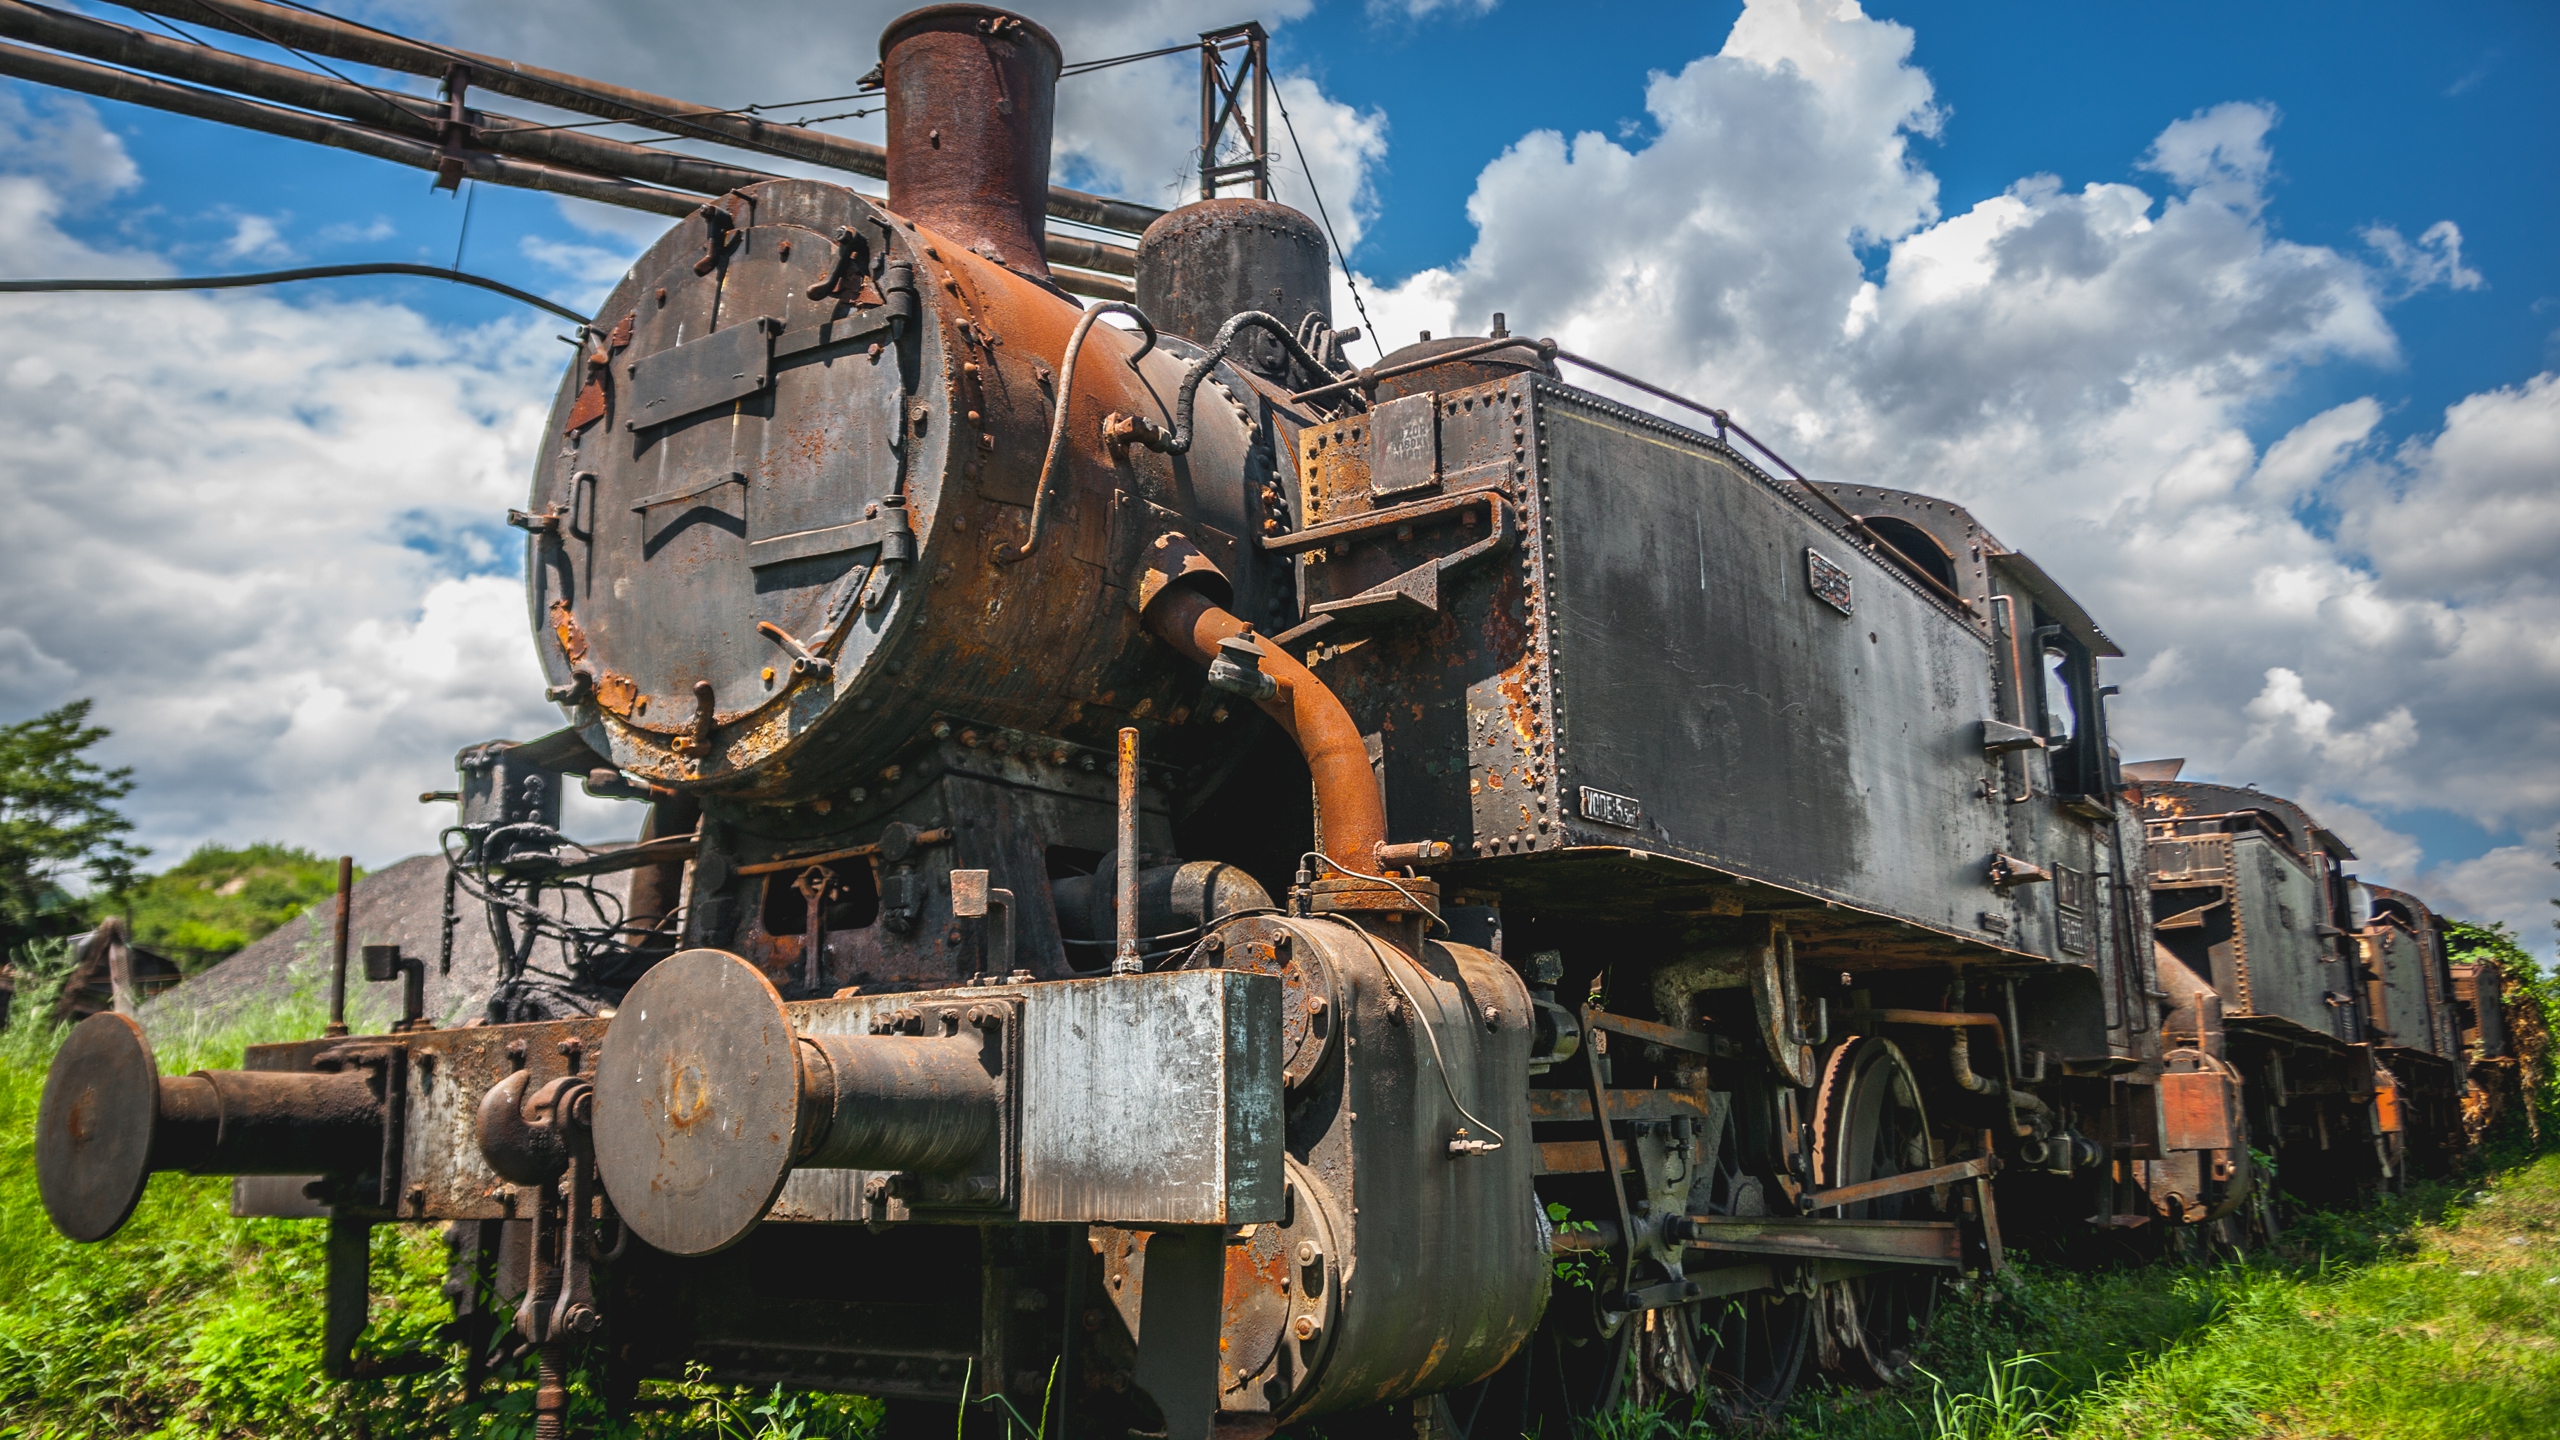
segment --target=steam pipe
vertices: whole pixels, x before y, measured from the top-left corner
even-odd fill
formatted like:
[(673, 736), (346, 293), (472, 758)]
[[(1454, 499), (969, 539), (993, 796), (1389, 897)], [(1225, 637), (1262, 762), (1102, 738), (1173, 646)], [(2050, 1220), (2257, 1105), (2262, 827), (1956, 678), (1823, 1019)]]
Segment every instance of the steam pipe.
[[(2018, 1117), (2021, 1111), (2042, 1113), (2048, 1109), (2040, 1097), (2016, 1089), (1999, 1080), (1977, 1074), (1971, 1068), (1969, 1051), (1970, 1027), (1956, 1027), (1951, 1030), (1949, 1056), (1951, 1073), (1959, 1087), (1973, 1094), (2002, 1098), (2006, 1104), (2012, 1133), (2020, 1135), (2030, 1134), (2033, 1127), (2020, 1124)], [(1956, 972), (1955, 991), (1951, 1004), (1960, 1008), (1964, 1002), (1965, 978), (1960, 967)]]
[(1299, 662), (1193, 588), (1170, 584), (1149, 606), (1143, 617), (1149, 631), (1204, 668), (1218, 658), (1220, 642), (1245, 635), (1260, 652), (1262, 671), (1278, 683), (1274, 694), (1255, 702), (1280, 725), (1306, 758), (1314, 784), (1324, 854), (1346, 873), (1370, 878), (1382, 874), (1376, 852), (1386, 836), (1383, 796), (1358, 727), (1338, 698)]

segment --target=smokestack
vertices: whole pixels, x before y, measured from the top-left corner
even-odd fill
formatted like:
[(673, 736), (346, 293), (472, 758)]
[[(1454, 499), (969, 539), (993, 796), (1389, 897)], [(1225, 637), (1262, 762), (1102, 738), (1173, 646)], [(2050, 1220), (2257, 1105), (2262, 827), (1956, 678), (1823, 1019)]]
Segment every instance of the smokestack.
[(1044, 247), (1056, 81), (1063, 61), (1058, 45), (1042, 27), (1008, 11), (972, 4), (943, 4), (915, 10), (891, 23), (881, 41), (887, 112), (889, 206), (962, 246), (1028, 275), (1049, 279)]

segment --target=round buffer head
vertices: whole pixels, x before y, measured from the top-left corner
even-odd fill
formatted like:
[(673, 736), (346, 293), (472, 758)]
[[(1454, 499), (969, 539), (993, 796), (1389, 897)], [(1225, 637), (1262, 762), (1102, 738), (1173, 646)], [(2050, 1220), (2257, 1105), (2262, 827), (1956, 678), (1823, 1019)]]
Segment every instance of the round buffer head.
[(109, 1012), (93, 1015), (72, 1030), (50, 1066), (40, 1103), (36, 1142), (39, 1193), (52, 1222), (66, 1237), (83, 1242), (101, 1241), (117, 1231), (134, 1210), (145, 1188), (158, 1115), (158, 1074), (154, 1057), (140, 1027), (129, 1017)]
[(675, 954), (649, 970), (623, 999), (608, 1030), (594, 1078), (593, 1137), (599, 1176), (619, 1215), (643, 1240), (662, 1251), (687, 1257), (713, 1253), (740, 1241), (767, 1213), (792, 1169), (801, 1086), (794, 1031), (777, 990), (754, 966), (723, 950), (695, 949)]

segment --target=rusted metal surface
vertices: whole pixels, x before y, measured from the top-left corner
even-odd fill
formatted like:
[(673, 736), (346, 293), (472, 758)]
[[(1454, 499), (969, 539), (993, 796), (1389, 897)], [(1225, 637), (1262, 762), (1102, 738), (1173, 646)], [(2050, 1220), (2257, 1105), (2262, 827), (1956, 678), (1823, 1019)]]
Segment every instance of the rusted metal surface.
[(159, 1078), (152, 1054), (139, 1026), (127, 1016), (107, 1013), (90, 1016), (71, 1031), (49, 1068), (37, 1120), (36, 1161), (40, 1195), (55, 1226), (74, 1240), (99, 1241), (119, 1229), (138, 1202), (150, 1173), (158, 1111)]
[[(1266, 199), (1233, 197), (1205, 200), (1167, 213), (1142, 236), (1135, 255), (1136, 303), (1164, 332), (1207, 344), (1231, 316), (1250, 309), (1268, 312), (1294, 328), (1312, 314), (1330, 323), (1330, 266), (1323, 231), (1299, 211)], [(1288, 376), (1287, 357), (1275, 340), (1258, 334), (1247, 341), (1246, 363), (1276, 379)]]
[(95, 1015), (75, 1029), (50, 1068), (36, 1128), (39, 1190), (57, 1227), (75, 1239), (100, 1240), (122, 1226), (152, 1171), (182, 1170), (200, 1174), (349, 1176), (370, 1169), (387, 1185), (400, 1148), (397, 1118), (405, 1088), (406, 1054), (398, 1045), (324, 1041), (317, 1048), (322, 1070), (288, 1074), (239, 1069), (161, 1078), (140, 1028), (128, 1016)]
[[(1306, 667), (1277, 646), (1255, 636), (1254, 643), (1261, 656), (1260, 669), (1282, 687), (1273, 697), (1255, 701), (1282, 726), (1307, 760), (1318, 798), (1321, 848), (1332, 861), (1354, 875), (1374, 875), (1378, 870), (1377, 849), (1387, 839), (1383, 797), (1360, 730), (1335, 694)], [(1249, 626), (1192, 588), (1170, 586), (1147, 611), (1147, 624), (1156, 635), (1205, 668), (1218, 656), (1220, 643), (1247, 633)]]
[[(895, 210), (817, 182), (751, 177), (685, 209), (576, 341), (527, 505), (529, 615), (563, 732), (464, 752), (457, 888), (485, 897), (497, 932), (611, 869), (638, 870), (627, 914), (506, 942), (517, 965), (553, 939), (577, 956), (580, 1019), (256, 1046), (242, 1071), (160, 1078), (131, 1027), (76, 1031), (47, 1087), (39, 1182), (68, 1233), (111, 1231), (154, 1167), (242, 1173), (241, 1211), (330, 1217), (329, 1367), (360, 1374), (368, 1225), (464, 1221), (476, 1354), (511, 1307), (545, 1435), (564, 1428), (570, 1368), (621, 1394), (642, 1375), (850, 1389), (900, 1401), (1059, 1400), (1058, 1433), (1251, 1437), (1418, 1397), (1559, 1432), (1629, 1404), (1769, 1414), (1804, 1373), (1869, 1384), (1898, 1375), (1942, 1273), (2099, 1227), (2135, 1244), (2188, 1225), (2237, 1244), (2262, 1143), (2306, 1193), (2348, 1192), (2432, 1163), (2460, 1091), (2454, 987), (2424, 908), (2347, 886), (2345, 847), (2287, 802), (2143, 776), (2120, 798), (2097, 686), (2107, 636), (2053, 579), (1946, 501), (1763, 471), (1726, 414), (1686, 429), (1559, 383), (1554, 345), (1506, 333), (1428, 341), (1350, 374), (1325, 317), (1324, 249), (1304, 216), (1256, 201), (1212, 202), (1162, 218), (1126, 264), (1161, 315), (1075, 306), (1040, 257), (1123, 267), (1115, 247), (1043, 237), (1055, 43), (1019, 16), (958, 4), (906, 16), (883, 39)], [(444, 103), (395, 122), (452, 177), (472, 172), (474, 130), (636, 175), (667, 160), (517, 132), (465, 98), (570, 82), (455, 71)], [(639, 846), (597, 856), (558, 834), (563, 777), (652, 807)], [(303, 16), (293, 33), (402, 60), (348, 27)], [(225, 63), (83, 30), (171, 66)], [(238, 25), (274, 8), (205, 0)], [(1559, 1252), (1596, 1284), (1557, 1285)]]
[(1043, 244), (1055, 83), (1063, 61), (1055, 39), (1027, 19), (990, 7), (943, 3), (914, 11), (894, 22), (881, 39), (889, 144), (889, 204), (963, 248), (1038, 279), (1049, 277)]
[[(1080, 314), (1070, 302), (928, 230), (910, 228), (848, 193), (808, 182), (773, 182), (723, 202), (737, 239), (701, 277), (702, 226), (680, 230), (645, 256), (604, 313), (635, 316), (632, 342), (609, 373), (608, 420), (570, 435), (537, 484), (533, 510), (558, 504), (584, 518), (532, 539), (535, 608), (569, 599), (589, 649), (582, 662), (546, 644), (545, 667), (616, 761), (655, 782), (779, 798), (873, 786), (881, 763), (941, 709), (1084, 741), (1114, 718), (1157, 731), (1202, 707), (1197, 673), (1141, 660), (1138, 618), (1115, 599), (1136, 583), (1141, 546), (1170, 531), (1189, 535), (1207, 555), (1228, 554), (1261, 505), (1243, 480), (1252, 437), (1235, 407), (1203, 407), (1189, 457), (1112, 451), (1098, 433), (1105, 413), (1148, 413), (1166, 421), (1181, 362), (1165, 353), (1128, 368), (1136, 342), (1107, 326), (1093, 333), (1073, 395), (1057, 506), (1065, 534), (1029, 563), (998, 568), (989, 559), (999, 540), (1016, 539), (1052, 423), (1055, 368)], [(629, 420), (630, 368), (705, 337), (770, 323), (771, 381), (745, 397), (604, 443)], [(857, 234), (880, 304), (827, 291), (840, 232)], [(717, 698), (707, 753), (690, 754), (693, 687), (708, 679)], [(635, 501), (734, 473), (746, 481), (635, 514)], [(824, 674), (803, 666), (757, 627), (769, 624), (830, 664)], [(1238, 599), (1268, 608), (1259, 573), (1227, 565)], [(787, 564), (739, 556), (762, 542), (790, 551)], [(911, 305), (893, 343), (871, 325)], [(1174, 749), (1217, 746), (1224, 736), (1193, 730)], [(1033, 671), (1016, 663), (1027, 652), (1053, 656), (1056, 667)], [(819, 733), (839, 741), (803, 756)], [(564, 416), (585, 381), (561, 395)]]
[(1676, 1223), (1679, 1243), (1690, 1248), (1726, 1253), (1779, 1255), (1810, 1259), (1866, 1259), (1959, 1268), (1962, 1263), (1961, 1238), (1953, 1222), (1808, 1219), (1747, 1219), (1719, 1216), (1690, 1216)]
[(788, 1176), (799, 1148), (803, 1083), (795, 1035), (779, 996), (761, 974), (723, 952), (693, 949), (660, 964), (631, 991), (599, 1058), (595, 1130), (599, 1169), (627, 1224), (656, 1248), (678, 1255), (708, 1254), (735, 1243), (763, 1216)]
[(1868, 1180), (1810, 1193), (1804, 1202), (1814, 1210), (1850, 1206), (1990, 1175), (1997, 1170), (1997, 1162), (1989, 1156)]

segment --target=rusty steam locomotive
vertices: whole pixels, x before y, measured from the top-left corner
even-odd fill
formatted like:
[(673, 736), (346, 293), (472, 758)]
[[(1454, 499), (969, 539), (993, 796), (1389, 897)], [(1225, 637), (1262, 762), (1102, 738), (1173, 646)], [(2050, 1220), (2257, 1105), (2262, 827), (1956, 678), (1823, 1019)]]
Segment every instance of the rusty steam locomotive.
[[(890, 135), (887, 203), (806, 179), (743, 187), (667, 232), (617, 287), (563, 381), (527, 509), (529, 608), (564, 730), (466, 750), (450, 859), (509, 966), (485, 1023), (258, 1046), (243, 1070), (162, 1077), (138, 1028), (103, 1014), (72, 1033), (47, 1084), (39, 1148), (44, 1199), (65, 1233), (94, 1241), (122, 1225), (154, 1170), (236, 1175), (242, 1211), (328, 1217), (327, 1354), (343, 1374), (400, 1362), (362, 1353), (370, 1227), (447, 1225), (471, 1356), (532, 1355), (543, 1434), (561, 1433), (570, 1370), (589, 1370), (614, 1403), (681, 1373), (881, 1395), (898, 1430), (1001, 1393), (1071, 1434), (1257, 1435), (1310, 1418), (1510, 1435), (1638, 1397), (1765, 1413), (1809, 1372), (1890, 1380), (1946, 1276), (2003, 1263), (2003, 1244), (2241, 1244), (2273, 1219), (2253, 1150), (2314, 1199), (2450, 1163), (2469, 1042), (2431, 916), (2412, 897), (2353, 883), (2338, 839), (2287, 802), (2121, 765), (2106, 736), (2103, 629), (2047, 573), (1944, 500), (1802, 478), (1715, 412), (1688, 429), (1566, 383), (1555, 344), (1507, 334), (1429, 340), (1354, 369), (1330, 320), (1323, 233), (1277, 203), (1213, 199), (1167, 214), (1140, 245), (1135, 303), (1079, 304), (1042, 258), (1056, 44), (1035, 23), (986, 7), (941, 4), (898, 20), (882, 39)], [(564, 784), (646, 804), (640, 844), (591, 853), (557, 829)], [(420, 962), (368, 952), (380, 979)], [(630, 872), (620, 909), (595, 875)]]

